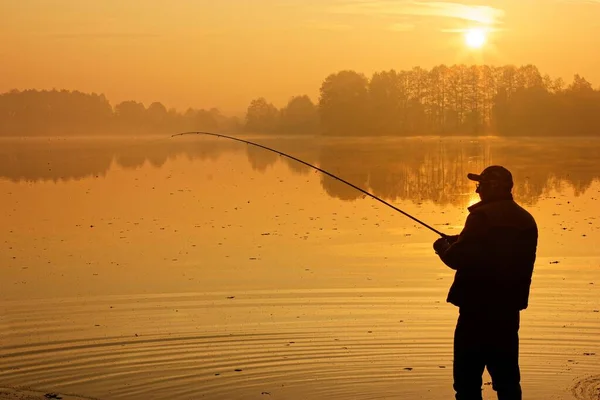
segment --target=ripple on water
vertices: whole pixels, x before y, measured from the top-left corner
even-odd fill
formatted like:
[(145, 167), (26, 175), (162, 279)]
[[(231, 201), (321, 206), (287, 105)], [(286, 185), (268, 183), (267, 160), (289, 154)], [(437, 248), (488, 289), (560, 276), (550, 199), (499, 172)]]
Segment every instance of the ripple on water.
[(212, 399), (264, 397), (263, 392), (277, 394), (289, 399), (382, 398), (383, 394), (444, 386), (449, 389), (453, 313), (441, 312), (435, 299), (425, 296), (415, 297), (391, 290), (371, 293), (332, 292), (322, 293), (248, 293), (246, 298), (238, 293), (234, 301), (226, 300), (223, 293), (204, 293), (196, 295), (150, 296), (143, 298), (99, 298), (82, 303), (66, 301), (12, 304), (7, 319), (9, 329), (0, 335), (4, 343), (0, 350), (0, 385), (9, 386), (26, 385), (113, 399), (162, 398), (196, 398), (201, 395)]
[[(61, 300), (13, 304), (6, 308), (4, 331), (0, 333), (0, 386), (21, 386), (83, 394), (103, 399), (196, 398), (224, 399), (267, 398), (269, 393), (276, 397), (290, 399), (320, 399), (447, 398), (452, 396), (452, 337), (456, 315), (454, 307), (438, 304), (439, 294), (415, 296), (401, 291), (382, 290), (370, 292), (328, 291), (323, 293), (297, 292), (259, 292), (237, 293), (234, 301), (226, 298), (224, 293), (210, 293), (133, 297), (102, 297), (82, 303)], [(596, 334), (600, 326), (593, 313), (578, 314), (577, 325), (561, 328), (562, 323), (533, 308), (523, 320), (521, 360), (525, 389), (531, 399), (556, 398), (547, 396), (558, 387), (567, 391), (574, 376), (597, 371), (596, 358), (585, 354), (600, 344)], [(598, 399), (599, 377), (590, 375), (573, 386), (572, 393), (579, 399)], [(580, 294), (580, 300), (591, 300), (592, 294)]]

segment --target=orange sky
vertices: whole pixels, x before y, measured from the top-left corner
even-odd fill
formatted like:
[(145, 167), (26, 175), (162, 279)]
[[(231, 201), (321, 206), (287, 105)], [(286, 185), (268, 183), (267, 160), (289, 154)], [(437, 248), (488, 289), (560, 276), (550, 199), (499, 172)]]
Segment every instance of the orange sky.
[[(544, 73), (570, 81), (574, 73), (580, 73), (598, 87), (600, 78), (600, 0), (493, 0), (483, 1), (351, 0), (96, 0), (0, 0), (0, 93), (12, 89), (68, 89), (104, 93), (112, 103), (132, 99), (144, 102), (161, 101), (167, 106), (180, 109), (217, 107), (227, 114), (242, 113), (252, 98), (263, 96), (280, 108), (293, 95), (307, 94), (317, 102), (320, 84), (328, 74), (344, 69), (353, 69), (369, 76), (375, 71), (408, 69), (417, 65), (428, 68), (441, 63), (535, 64)], [(481, 51), (467, 50), (463, 40), (464, 30), (478, 25), (490, 31), (487, 43)]]

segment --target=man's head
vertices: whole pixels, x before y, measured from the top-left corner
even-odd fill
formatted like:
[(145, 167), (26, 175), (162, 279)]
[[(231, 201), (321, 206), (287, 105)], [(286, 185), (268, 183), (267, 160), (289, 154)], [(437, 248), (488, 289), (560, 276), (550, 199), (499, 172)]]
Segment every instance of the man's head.
[(471, 180), (478, 182), (476, 193), (478, 193), (482, 201), (490, 200), (500, 198), (506, 198), (510, 196), (513, 185), (513, 181), (512, 174), (505, 167), (493, 165), (484, 169), (480, 175), (469, 173), (467, 177)]

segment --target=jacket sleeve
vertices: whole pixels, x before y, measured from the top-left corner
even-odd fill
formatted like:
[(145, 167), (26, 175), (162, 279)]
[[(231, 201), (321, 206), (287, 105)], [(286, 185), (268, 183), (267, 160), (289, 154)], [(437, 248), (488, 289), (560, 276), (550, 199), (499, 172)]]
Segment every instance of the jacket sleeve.
[(471, 268), (481, 264), (485, 258), (485, 237), (488, 230), (488, 226), (485, 215), (482, 213), (473, 212), (468, 216), (464, 227), (457, 240), (447, 248), (445, 252), (439, 254), (442, 261), (449, 267), (455, 270), (462, 270)]

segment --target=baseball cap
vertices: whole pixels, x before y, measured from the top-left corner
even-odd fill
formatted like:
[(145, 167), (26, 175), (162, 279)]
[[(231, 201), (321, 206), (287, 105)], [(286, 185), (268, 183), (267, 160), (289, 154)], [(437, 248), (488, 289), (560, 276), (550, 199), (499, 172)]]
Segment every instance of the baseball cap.
[(468, 179), (479, 182), (488, 182), (492, 181), (501, 183), (513, 187), (513, 180), (511, 172), (507, 169), (501, 166), (494, 165), (486, 168), (479, 174), (470, 173), (467, 175)]

